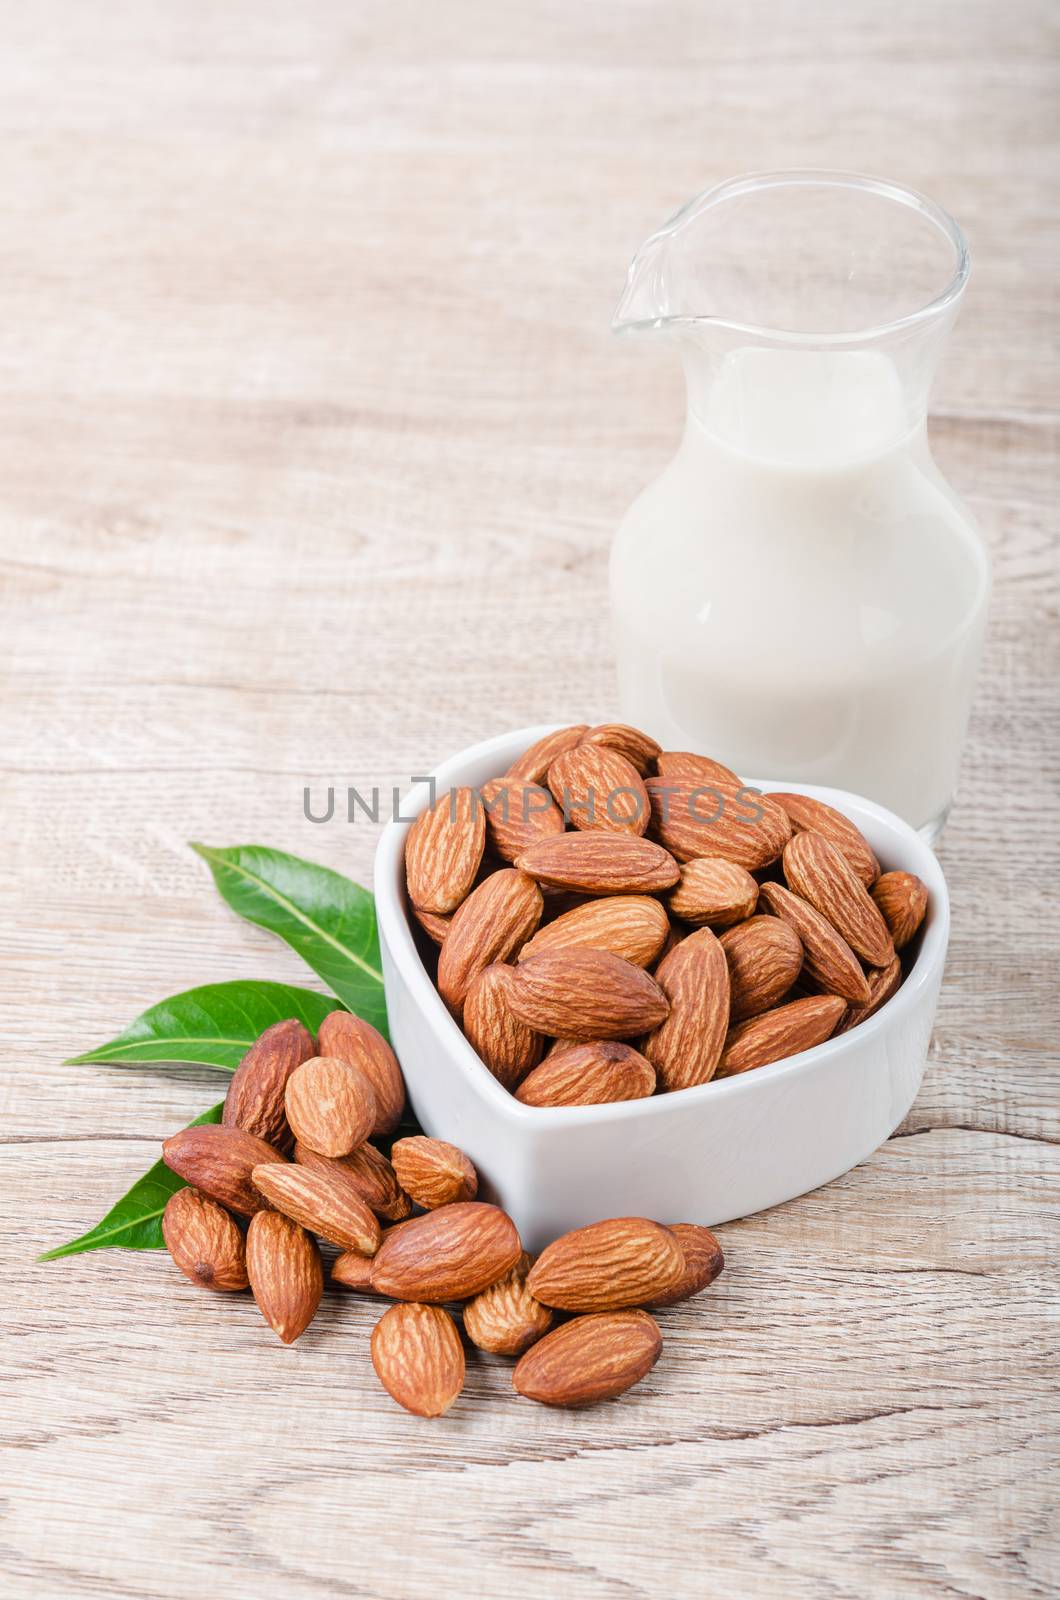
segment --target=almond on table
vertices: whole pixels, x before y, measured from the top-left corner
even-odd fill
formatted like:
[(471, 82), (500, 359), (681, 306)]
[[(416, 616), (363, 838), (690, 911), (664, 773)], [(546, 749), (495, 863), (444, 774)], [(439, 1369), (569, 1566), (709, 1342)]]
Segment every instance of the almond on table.
[(246, 1241), (247, 1273), (254, 1298), (265, 1319), (283, 1343), (291, 1344), (304, 1332), (316, 1313), (323, 1291), (323, 1274), (319, 1248), (306, 1230), (291, 1219), (274, 1211), (260, 1211), (252, 1218)]
[(345, 1174), (360, 1199), (382, 1220), (393, 1223), (406, 1219), (412, 1211), (412, 1202), (401, 1186), (391, 1162), (371, 1144), (366, 1142), (345, 1156), (336, 1158), (325, 1157), (296, 1141), (294, 1152), (295, 1161), (299, 1165), (326, 1171), (337, 1168)]
[(201, 1287), (224, 1292), (244, 1290), (248, 1285), (243, 1235), (233, 1219), (223, 1207), (191, 1187), (183, 1187), (171, 1196), (163, 1212), (162, 1231), (166, 1246), (174, 1262), (191, 1281)]
[(330, 1277), (333, 1281), (355, 1291), (383, 1298), (371, 1285), (371, 1258), (354, 1251), (347, 1251), (339, 1255), (332, 1264)]
[(287, 1120), (298, 1141), (323, 1156), (338, 1157), (346, 1155), (366, 1141), (378, 1121), (377, 1103), (370, 1079), (358, 1069), (335, 1057), (317, 1057), (299, 1066), (287, 1081), (285, 1099)]
[(724, 1255), (719, 1241), (710, 1229), (692, 1224), (678, 1223), (669, 1225), (669, 1229), (678, 1240), (685, 1262), (684, 1274), (675, 1286), (647, 1303), (650, 1309), (662, 1308), (682, 1302), (698, 1294), (718, 1277), (724, 1266)]
[(423, 1136), (412, 1136), (397, 1141), (392, 1147), (391, 1158), (396, 1174), (404, 1190), (419, 1205), (430, 1211), (460, 1201), (474, 1200), (478, 1188), (478, 1179), (474, 1166), (464, 1153), (449, 1142)]
[(355, 1250), (367, 1256), (373, 1255), (380, 1244), (380, 1226), (374, 1214), (361, 1198), (355, 1181), (338, 1162), (332, 1162), (329, 1168), (308, 1166), (293, 1163), (282, 1166), (268, 1164), (254, 1169), (254, 1183), (273, 1208), (321, 1237), (345, 1250)]
[(606, 1220), (571, 1231), (547, 1246), (531, 1269), (527, 1281), (532, 1294), (548, 1306), (567, 1311), (605, 1311), (646, 1304), (676, 1288), (685, 1274), (685, 1259), (679, 1242), (670, 1230), (646, 1218), (630, 1217)]
[(162, 1147), (163, 1162), (190, 1185), (229, 1210), (244, 1216), (252, 1216), (264, 1207), (265, 1201), (253, 1182), (252, 1175), (255, 1168), (266, 1162), (286, 1163), (286, 1158), (262, 1140), (237, 1127), (206, 1124), (189, 1126), (165, 1140)]
[(657, 1362), (662, 1349), (662, 1337), (657, 1323), (646, 1311), (634, 1310), (575, 1317), (544, 1336), (519, 1359), (512, 1376), (513, 1387), (523, 1396), (551, 1406), (581, 1407), (619, 1396), (644, 1378)]
[(286, 1119), (284, 1096), (287, 1080), (297, 1067), (317, 1054), (316, 1044), (311, 1034), (298, 1019), (288, 1019), (274, 1024), (263, 1032), (243, 1058), (232, 1078), (225, 1099), (222, 1120), (224, 1125), (238, 1127), (285, 1152), (293, 1141)]
[(347, 1011), (335, 1010), (323, 1019), (318, 1032), (319, 1055), (336, 1058), (357, 1069), (370, 1083), (375, 1099), (377, 1114), (370, 1134), (380, 1137), (392, 1132), (400, 1120), (405, 1104), (405, 1089), (400, 1067), (391, 1046), (378, 1030), (369, 1023)]
[(465, 1374), (465, 1358), (458, 1332), (451, 1316), (441, 1307), (430, 1304), (405, 1303), (392, 1306), (385, 1312), (373, 1331), (371, 1339), (371, 1359), (380, 1382), (393, 1399), (411, 1413), (426, 1418), (442, 1416), (450, 1409), (462, 1390)]
[(534, 1298), (526, 1283), (532, 1259), (525, 1252), (507, 1274), (466, 1303), (462, 1312), (465, 1332), (476, 1346), (491, 1353), (512, 1356), (521, 1354), (548, 1331), (554, 1321), (553, 1312)]
[(514, 1222), (498, 1207), (476, 1201), (443, 1206), (399, 1225), (385, 1236), (372, 1264), (371, 1287), (396, 1299), (435, 1302), (467, 1299), (481, 1292), (514, 1266), (523, 1251)]

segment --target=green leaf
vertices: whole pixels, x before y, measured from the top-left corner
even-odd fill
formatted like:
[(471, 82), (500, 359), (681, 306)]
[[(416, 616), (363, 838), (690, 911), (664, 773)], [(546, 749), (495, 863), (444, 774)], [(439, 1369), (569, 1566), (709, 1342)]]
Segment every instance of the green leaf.
[(192, 847), (208, 864), (221, 894), (236, 913), (283, 938), (331, 988), (351, 1010), (386, 1034), (386, 1015), (374, 902), (368, 891), (336, 872), (279, 851), (253, 845), (217, 849), (193, 842)]
[(314, 1034), (326, 1014), (340, 1007), (334, 997), (291, 985), (265, 981), (239, 980), (198, 987), (173, 996), (149, 1008), (112, 1041), (70, 1059), (66, 1065), (90, 1063), (131, 1064), (156, 1063), (200, 1064), (234, 1071), (244, 1054), (263, 1031), (277, 1021), (296, 1017)]
[[(38, 1260), (42, 1262), (101, 1248), (158, 1249), (164, 1247), (161, 1226), (162, 1213), (170, 1196), (186, 1184), (160, 1160), (140, 1178), (92, 1230), (41, 1255)], [(190, 1126), (220, 1122), (223, 1109), (221, 1102), (197, 1118)]]

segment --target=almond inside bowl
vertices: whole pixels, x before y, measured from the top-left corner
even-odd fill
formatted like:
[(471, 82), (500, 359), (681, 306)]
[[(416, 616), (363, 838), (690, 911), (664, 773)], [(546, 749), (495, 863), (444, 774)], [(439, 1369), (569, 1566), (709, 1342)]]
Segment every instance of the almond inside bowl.
[[(902, 819), (861, 797), (822, 787), (756, 780), (763, 792), (784, 791), (822, 800), (851, 819), (886, 869), (912, 872), (927, 885), (930, 906), (904, 981), (890, 999), (859, 1025), (773, 1063), (647, 1098), (574, 1106), (525, 1105), (497, 1080), (474, 1051), (435, 985), (418, 948), (421, 924), (412, 916), (406, 894), (404, 856), (408, 821), (391, 820), (381, 836), (375, 862), (375, 889), (391, 1036), (403, 1068), (413, 1109), (425, 1131), (460, 1146), (475, 1163), (487, 1192), (513, 1216), (530, 1250), (574, 1226), (627, 1213), (713, 1225), (792, 1198), (836, 1177), (865, 1158), (894, 1131), (913, 1101), (922, 1077), (945, 959), (949, 914), (945, 881), (932, 851)], [(542, 727), (518, 730), (472, 747), (443, 764), (435, 774), (437, 794), (464, 785), (481, 786), (508, 770), (529, 747), (552, 730)], [(413, 818), (428, 800), (425, 788), (405, 798), (398, 816)]]

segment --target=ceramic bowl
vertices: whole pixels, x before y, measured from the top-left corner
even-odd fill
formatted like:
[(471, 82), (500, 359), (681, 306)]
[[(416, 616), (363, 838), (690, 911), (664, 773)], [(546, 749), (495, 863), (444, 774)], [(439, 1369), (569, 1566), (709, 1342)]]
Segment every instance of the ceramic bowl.
[[(906, 822), (865, 798), (830, 788), (758, 779), (757, 787), (810, 794), (840, 809), (862, 829), (886, 869), (904, 868), (920, 876), (929, 890), (930, 906), (912, 968), (898, 992), (869, 1021), (815, 1048), (739, 1076), (645, 1099), (599, 1106), (547, 1108), (525, 1107), (498, 1084), (462, 1035), (425, 971), (410, 924), (404, 886), (403, 853), (408, 821), (388, 822), (375, 859), (375, 890), (391, 1037), (405, 1074), (412, 1108), (425, 1131), (463, 1148), (479, 1171), (483, 1194), (511, 1214), (531, 1252), (572, 1227), (623, 1214), (712, 1225), (763, 1210), (826, 1184), (862, 1161), (892, 1133), (908, 1111), (921, 1084), (945, 960), (949, 922), (947, 885), (933, 852)], [(450, 759), (436, 773), (438, 794), (455, 785), (479, 785), (500, 774), (548, 727), (519, 730), (481, 743)], [(426, 802), (426, 787), (404, 801), (400, 815), (411, 818)]]

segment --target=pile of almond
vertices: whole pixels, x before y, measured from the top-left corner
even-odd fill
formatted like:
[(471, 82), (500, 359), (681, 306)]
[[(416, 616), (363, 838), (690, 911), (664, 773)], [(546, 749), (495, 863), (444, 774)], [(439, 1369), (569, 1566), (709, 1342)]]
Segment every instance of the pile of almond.
[(902, 957), (924, 920), (929, 897), (922, 880), (904, 871), (883, 871), (865, 837), (845, 815), (818, 800), (793, 793), (761, 794), (716, 760), (685, 752), (664, 752), (650, 736), (625, 725), (564, 727), (534, 744), (504, 774), (479, 788), (452, 789), (416, 819), (407, 836), (407, 895), (418, 923), (437, 946), (437, 989), (486, 1066), (520, 1101), (533, 1106), (580, 1105), (639, 1098), (738, 1074), (805, 1050), (866, 1020), (894, 994), (903, 979)]
[(406, 1097), (400, 1067), (387, 1041), (367, 1023), (341, 1010), (325, 1018), (316, 1041), (296, 1019), (277, 1023), (257, 1040), (232, 1078), (221, 1123), (188, 1127), (163, 1143), (164, 1161), (188, 1183), (166, 1203), (162, 1233), (173, 1260), (194, 1284), (221, 1292), (250, 1288), (266, 1321), (287, 1345), (302, 1335), (320, 1305), (325, 1281), (319, 1238), (341, 1251), (330, 1268), (335, 1283), (393, 1302), (372, 1330), (370, 1359), (385, 1390), (408, 1411), (428, 1418), (446, 1413), (463, 1389), (465, 1346), (449, 1306), (460, 1302), (464, 1332), (471, 1344), (494, 1354), (517, 1357), (512, 1383), (518, 1393), (548, 1405), (583, 1406), (621, 1394), (651, 1371), (661, 1351), (661, 1332), (648, 1310), (684, 1301), (711, 1283), (724, 1266), (720, 1245), (709, 1229), (685, 1223), (668, 1227), (644, 1218), (613, 1218), (567, 1233), (531, 1260), (510, 1217), (494, 1205), (477, 1201), (478, 1177), (469, 1159), (452, 1144), (419, 1135), (395, 1140), (388, 1157), (371, 1141), (394, 1133)]

